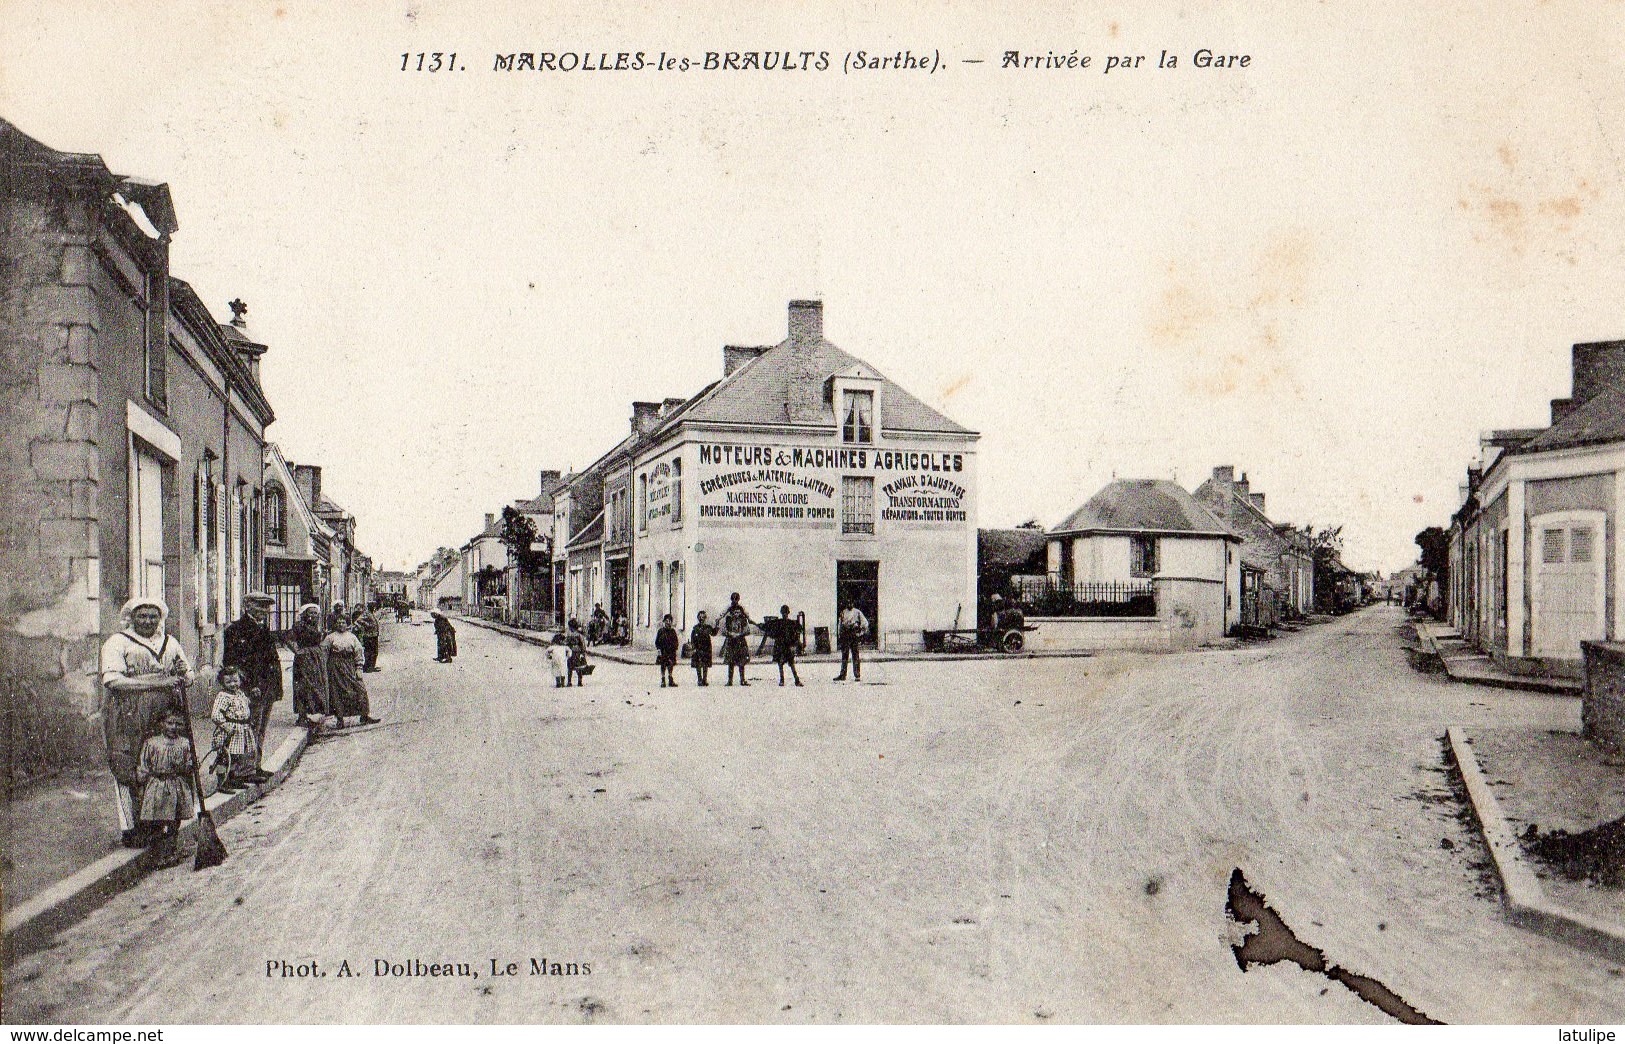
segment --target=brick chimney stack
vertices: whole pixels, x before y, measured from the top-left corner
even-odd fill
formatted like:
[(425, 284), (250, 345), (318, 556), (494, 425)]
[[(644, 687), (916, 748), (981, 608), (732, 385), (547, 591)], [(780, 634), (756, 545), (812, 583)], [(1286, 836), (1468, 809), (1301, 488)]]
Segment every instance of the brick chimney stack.
[(634, 402), (631, 420), (631, 430), (633, 434), (646, 435), (655, 430), (662, 417), (662, 404), (657, 402)]
[(1249, 498), (1250, 494), (1249, 482), (1246, 474), (1244, 471), (1240, 478), (1234, 484), (1234, 488), (1237, 495), (1242, 498)]
[(1217, 485), (1228, 487), (1234, 484), (1235, 476), (1235, 467), (1228, 465), (1214, 467), (1212, 473), (1212, 480)]
[(1265, 494), (1261, 492), (1250, 492), (1248, 497), (1252, 504), (1261, 514), (1265, 512)]
[(788, 330), (790, 342), (797, 345), (816, 344), (823, 339), (822, 302), (818, 300), (791, 300), (788, 307)]
[(758, 347), (725, 345), (723, 350), (724, 354), (724, 378), (730, 376), (737, 370), (753, 360), (766, 351), (766, 347)]
[(549, 494), (561, 484), (561, 472), (557, 470), (546, 469), (540, 471), (539, 494), (544, 495)]
[(495, 519), (494, 513), (486, 513), (484, 516), (485, 521), (484, 527), (487, 531), (493, 526)]
[(1573, 388), (1572, 401), (1575, 409), (1582, 406), (1601, 393), (1618, 388), (1625, 388), (1625, 341), (1611, 341), (1574, 344), (1572, 351)]

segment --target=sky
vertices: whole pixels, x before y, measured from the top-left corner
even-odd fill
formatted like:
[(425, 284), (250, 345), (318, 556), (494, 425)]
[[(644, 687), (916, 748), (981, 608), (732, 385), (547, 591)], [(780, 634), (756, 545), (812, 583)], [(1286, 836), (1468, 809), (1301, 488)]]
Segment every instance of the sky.
[[(278, 419), (269, 432), (290, 460), (323, 465), (325, 492), (359, 517), (359, 543), (382, 568), (406, 568), (477, 533), (485, 513), (536, 492), (539, 469), (585, 467), (627, 432), (632, 401), (690, 395), (721, 374), (722, 345), (777, 343), (790, 298), (823, 299), (826, 336), (980, 435), (980, 524), (1056, 523), (1112, 477), (1173, 478), (1192, 489), (1221, 463), (1246, 472), (1276, 521), (1342, 526), (1350, 565), (1389, 572), (1416, 560), (1415, 532), (1447, 523), (1481, 430), (1542, 424), (1569, 387), (1569, 345), (1625, 337), (1624, 4), (1509, 1), (1496, 4), (781, 2), (738, 4), (360, 3), (0, 0), (0, 115), (54, 149), (101, 154), (115, 171), (168, 182), (179, 218), (171, 265), (223, 319), (232, 297), (247, 301), (252, 335), (269, 345), (261, 377)], [(703, 58), (705, 51), (829, 51), (829, 71), (494, 72), (497, 53), (641, 51)], [(939, 70), (843, 70), (848, 54), (905, 50), (939, 61)], [(1004, 68), (1009, 52), (1090, 56), (1089, 68)], [(457, 51), (460, 72), (401, 72), (418, 52)], [(1250, 57), (1246, 68), (1193, 68), (1200, 47)], [(1137, 56), (1139, 68), (1105, 70), (1106, 56)]]

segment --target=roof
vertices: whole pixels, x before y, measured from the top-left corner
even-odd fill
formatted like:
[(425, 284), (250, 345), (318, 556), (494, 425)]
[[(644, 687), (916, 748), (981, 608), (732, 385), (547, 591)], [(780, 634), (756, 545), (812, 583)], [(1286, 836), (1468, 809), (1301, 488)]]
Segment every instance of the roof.
[[(857, 368), (871, 369), (866, 363), (824, 339), (801, 341), (789, 338), (768, 349), (675, 410), (654, 434), (658, 436), (679, 422), (772, 425), (791, 423), (834, 423), (834, 412), (818, 408), (819, 417), (797, 415), (797, 403), (824, 403), (824, 384), (834, 375)], [(928, 406), (875, 370), (880, 381), (879, 424), (881, 431), (911, 431), (971, 435), (975, 433)]]
[(1571, 412), (1556, 424), (1511, 451), (1521, 453), (1536, 452), (1613, 442), (1625, 441), (1625, 387), (1617, 387), (1597, 395)]
[(99, 154), (65, 152), (47, 146), (24, 133), (9, 121), (0, 118), (0, 154), (7, 163), (49, 166), (95, 183), (108, 192), (118, 194), (138, 207), (153, 230), (150, 234), (143, 228), (142, 233), (161, 240), (179, 229), (170, 190), (166, 183), (137, 177), (118, 175), (109, 169)]
[(1196, 501), (1192, 495), (1171, 480), (1118, 479), (1105, 486), (1050, 533), (1127, 532), (1204, 535), (1239, 540), (1213, 513)]
[(566, 551), (602, 542), (604, 533), (604, 514), (602, 510), (578, 534), (571, 539), (567, 545)]
[(551, 514), (555, 509), (553, 493), (549, 492), (530, 499), (516, 500), (513, 505), (514, 509), (523, 514)]
[(978, 558), (981, 567), (1018, 568), (1045, 554), (1049, 536), (1042, 530), (1017, 528), (1013, 529), (983, 529), (978, 531)]

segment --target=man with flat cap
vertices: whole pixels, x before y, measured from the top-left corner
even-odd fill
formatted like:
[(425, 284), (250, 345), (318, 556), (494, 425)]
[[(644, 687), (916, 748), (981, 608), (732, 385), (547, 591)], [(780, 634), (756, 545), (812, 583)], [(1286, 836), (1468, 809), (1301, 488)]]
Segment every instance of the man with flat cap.
[[(283, 697), (282, 669), (277, 640), (267, 625), (267, 618), (274, 599), (261, 590), (247, 593), (244, 600), (244, 616), (226, 627), (224, 634), (222, 667), (234, 666), (242, 670), (244, 677), (243, 687), (249, 699), (252, 725), (261, 755), (264, 750), (271, 707)], [(256, 762), (255, 775), (262, 781), (270, 776)]]

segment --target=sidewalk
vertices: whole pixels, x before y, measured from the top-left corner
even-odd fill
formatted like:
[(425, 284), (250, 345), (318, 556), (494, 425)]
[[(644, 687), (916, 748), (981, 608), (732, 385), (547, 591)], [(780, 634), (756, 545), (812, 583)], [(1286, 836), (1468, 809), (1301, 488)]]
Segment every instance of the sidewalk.
[[(932, 662), (990, 660), (1012, 660), (1054, 658), (1087, 658), (1099, 655), (1093, 651), (1058, 651), (1007, 653), (988, 651), (957, 653), (889, 652), (865, 649), (861, 655), (865, 663), (924, 661)], [(596, 645), (588, 648), (590, 657), (628, 665), (653, 667), (656, 663), (656, 651), (635, 646)], [(498, 632), (533, 645), (546, 646), (551, 644), (551, 631), (531, 631), (468, 616), (457, 616), (458, 622)], [(840, 664), (839, 653), (810, 653), (796, 656), (799, 664)], [(759, 656), (755, 648), (761, 638), (752, 635), (751, 655), (754, 662), (770, 662), (771, 651), (765, 647)]]
[(1515, 674), (1498, 667), (1490, 657), (1476, 652), (1469, 647), (1455, 628), (1437, 621), (1419, 620), (1413, 622), (1423, 658), (1435, 658), (1450, 679), (1454, 681), (1500, 688), (1539, 692), (1578, 697), (1585, 685), (1580, 680), (1558, 677)]
[[(58, 775), (26, 786), (7, 803), (3, 813), (4, 861), (0, 884), (3, 909), (8, 912), (53, 884), (81, 870), (114, 851), (121, 851), (112, 776), (105, 768)], [(296, 727), (288, 694), (273, 708), (266, 747), (267, 757), (284, 743)], [(206, 759), (212, 733), (209, 701), (200, 696), (191, 699), (192, 726), (201, 757)], [(284, 653), (284, 693), (291, 693), (291, 654)], [(214, 776), (204, 775), (205, 797), (214, 794)]]
[(1617, 959), (1625, 959), (1625, 891), (1568, 873), (1537, 856), (1544, 837), (1558, 831), (1579, 835), (1625, 816), (1625, 761), (1609, 755), (1570, 732), (1450, 727), (1447, 739), (1466, 787), (1468, 803), (1489, 848), (1509, 919), (1524, 927)]

